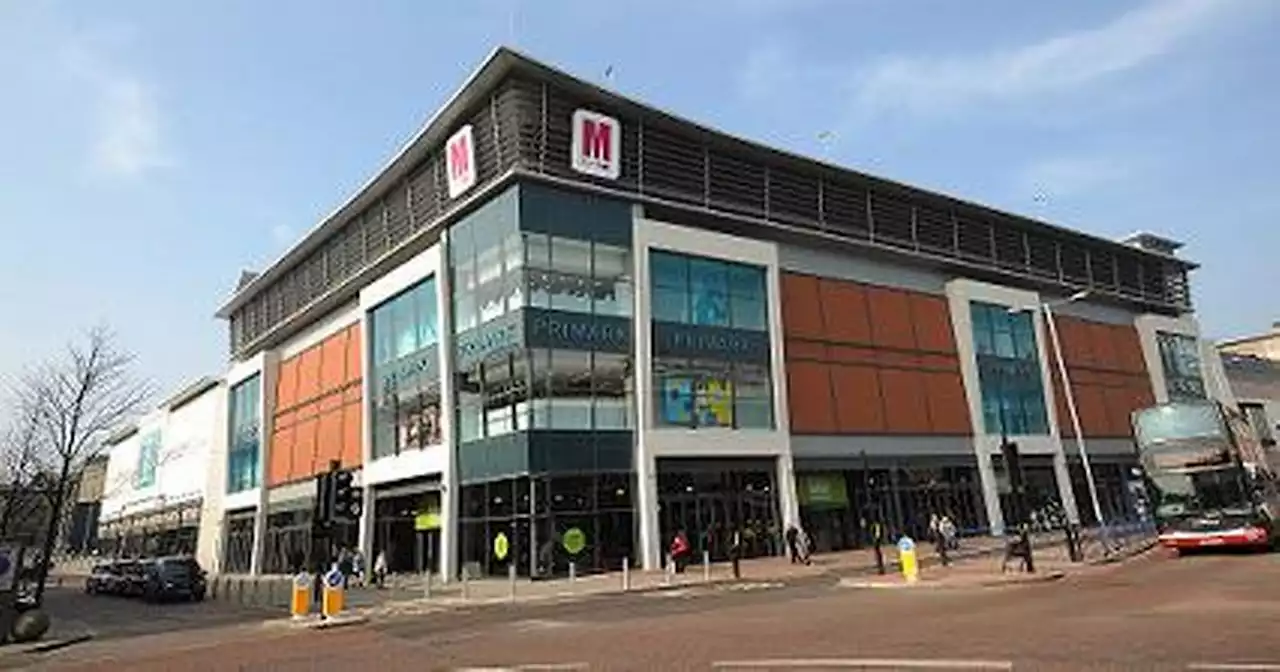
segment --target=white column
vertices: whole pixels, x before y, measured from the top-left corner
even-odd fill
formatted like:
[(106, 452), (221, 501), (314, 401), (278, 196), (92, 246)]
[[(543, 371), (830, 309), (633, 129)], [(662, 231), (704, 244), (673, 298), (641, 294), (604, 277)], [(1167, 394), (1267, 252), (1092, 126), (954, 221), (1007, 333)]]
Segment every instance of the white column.
[(975, 442), (981, 447), (977, 452), (977, 461), (984, 502), (990, 527), (991, 534), (996, 536), (1003, 535), (1005, 530), (1005, 522), (1000, 504), (998, 484), (990, 453), (985, 449), (987, 441), (982, 440), (986, 437), (978, 437)]
[(250, 570), (251, 575), (258, 575), (262, 573), (265, 550), (265, 538), (268, 509), (268, 496), (267, 471), (271, 446), (271, 438), (274, 432), (274, 414), (276, 399), (275, 393), (279, 360), (278, 353), (274, 351), (265, 351), (263, 355), (263, 364), (259, 380), (259, 406), (260, 418), (258, 475), (259, 473), (259, 497), (254, 520), (254, 539)]
[(1064, 454), (1060, 452), (1053, 456), (1053, 463), (1055, 475), (1055, 479), (1065, 514), (1070, 522), (1074, 524), (1079, 524), (1078, 506), (1074, 494), (1068, 464)]
[(459, 484), (457, 464), (458, 441), (455, 420), (456, 401), (453, 352), (454, 344), (452, 309), (452, 286), (449, 268), (450, 242), (449, 231), (441, 233), (439, 245), (440, 261), (436, 276), (440, 339), (438, 349), (441, 386), (441, 435), (445, 453), (445, 465), (442, 472), (441, 519), (436, 555), (439, 559), (440, 576), (443, 582), (449, 582), (459, 574), (459, 527), (458, 523), (459, 499)]
[(227, 488), (227, 465), (230, 442), (229, 401), (229, 387), (224, 380), (219, 393), (219, 402), (212, 427), (201, 510), (196, 553), (197, 561), (210, 574), (220, 573), (224, 543), (225, 515), (224, 498)]
[(639, 517), (640, 555), (641, 565), (644, 570), (656, 570), (661, 568), (664, 545), (660, 528), (656, 460), (641, 446), (638, 450), (636, 466), (637, 486), (636, 511)]
[(374, 558), (374, 515), (375, 487), (364, 476), (369, 473), (367, 468), (373, 461), (372, 439), (374, 432), (373, 392), (377, 383), (372, 377), (373, 365), (372, 357), (373, 345), (369, 339), (371, 323), (368, 310), (361, 304), (360, 309), (361, 377), (361, 466), (362, 507), (358, 531), (358, 548), (366, 560), (366, 566), (371, 568)]
[(794, 470), (794, 460), (790, 453), (779, 455), (776, 461), (777, 481), (776, 485), (780, 515), (782, 519), (782, 530), (792, 525), (800, 528), (800, 520), (796, 478)]

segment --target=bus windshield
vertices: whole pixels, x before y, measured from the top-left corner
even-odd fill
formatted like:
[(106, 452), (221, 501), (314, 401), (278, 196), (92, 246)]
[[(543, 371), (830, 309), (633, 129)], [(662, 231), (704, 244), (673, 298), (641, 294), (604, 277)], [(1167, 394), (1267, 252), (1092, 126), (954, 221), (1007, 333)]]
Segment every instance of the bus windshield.
[(1176, 517), (1215, 511), (1229, 511), (1235, 509), (1248, 509), (1251, 505), (1243, 470), (1234, 466), (1173, 471), (1152, 471), (1147, 474), (1156, 492), (1156, 515), (1163, 518)]
[(1214, 439), (1227, 440), (1219, 409), (1215, 403), (1176, 403), (1157, 406), (1140, 411), (1135, 416), (1135, 432), (1139, 445), (1143, 448), (1180, 441)]

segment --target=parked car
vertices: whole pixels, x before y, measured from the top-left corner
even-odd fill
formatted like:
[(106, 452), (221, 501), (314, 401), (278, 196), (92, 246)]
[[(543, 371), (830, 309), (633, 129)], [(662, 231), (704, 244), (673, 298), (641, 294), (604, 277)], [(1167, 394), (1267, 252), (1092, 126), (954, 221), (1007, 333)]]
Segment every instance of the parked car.
[(205, 598), (207, 587), (206, 574), (195, 559), (187, 556), (173, 556), (159, 558), (145, 562), (142, 570), (145, 577), (142, 593), (143, 598), (150, 602), (181, 600), (200, 602)]
[(119, 578), (116, 566), (116, 562), (99, 563), (93, 567), (85, 582), (85, 592), (91, 595), (96, 594), (113, 594), (118, 590)]
[(119, 583), (115, 594), (131, 597), (138, 597), (144, 594), (146, 579), (145, 566), (147, 561), (141, 560), (127, 560), (118, 562)]

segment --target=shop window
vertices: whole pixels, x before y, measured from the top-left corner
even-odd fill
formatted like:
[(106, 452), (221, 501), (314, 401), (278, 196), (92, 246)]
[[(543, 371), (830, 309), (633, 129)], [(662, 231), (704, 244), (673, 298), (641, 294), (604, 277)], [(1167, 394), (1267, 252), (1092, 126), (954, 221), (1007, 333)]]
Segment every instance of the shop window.
[(245, 491), (259, 486), (261, 477), (259, 468), (261, 439), (260, 435), (261, 419), (261, 407), (260, 374), (257, 374), (231, 388), (229, 405), (231, 410), (230, 426), (231, 440), (228, 452), (227, 472), (227, 487), (229, 493)]
[(435, 278), (431, 277), (416, 284), (371, 310), (369, 339), (373, 361), (371, 374), (374, 384), (372, 397), (373, 439), (372, 453), (375, 458), (439, 444), (441, 440), (441, 385), (439, 377), (437, 288)]
[(672, 427), (774, 428), (771, 376), (767, 365), (704, 359), (661, 357), (654, 360), (653, 376), (656, 399), (657, 425)]
[(694, 325), (725, 327), (754, 331), (767, 331), (767, 304), (766, 273), (763, 267), (653, 249), (650, 253), (652, 316), (655, 321)]
[(1048, 433), (1041, 370), (1032, 314), (1025, 312), (1011, 312), (1004, 306), (972, 301), (971, 308), (976, 362), (978, 367), (985, 429), (988, 434), (1030, 435)]
[(1167, 394), (1171, 401), (1197, 400), (1206, 398), (1198, 341), (1195, 337), (1182, 334), (1157, 332), (1157, 344), (1165, 377)]

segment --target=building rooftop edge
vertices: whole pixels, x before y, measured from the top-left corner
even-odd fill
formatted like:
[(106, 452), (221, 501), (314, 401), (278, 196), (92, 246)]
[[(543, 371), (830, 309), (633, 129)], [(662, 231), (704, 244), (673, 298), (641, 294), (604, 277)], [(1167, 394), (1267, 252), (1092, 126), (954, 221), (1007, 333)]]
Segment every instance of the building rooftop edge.
[(326, 229), (342, 224), (353, 211), (362, 208), (385, 187), (404, 176), (430, 148), (445, 139), (453, 124), (472, 99), (513, 70), (523, 68), (572, 88), (585, 89), (593, 95), (610, 99), (616, 104), (633, 107), (709, 135), (792, 161), (809, 164), (832, 172), (849, 174), (888, 187), (912, 191), (922, 191), (960, 206), (984, 211), (994, 215), (1054, 230), (1064, 234), (1172, 261), (1189, 270), (1198, 268), (1199, 264), (1173, 255), (1139, 247), (1126, 241), (1143, 235), (1181, 247), (1183, 243), (1151, 233), (1138, 232), (1119, 241), (990, 206), (934, 189), (921, 187), (864, 172), (751, 140), (669, 112), (590, 82), (503, 44), (495, 48), (395, 154), (343, 203), (323, 218), (295, 243), (248, 281), (241, 284), (219, 307), (214, 316), (224, 319), (271, 282), (280, 273), (319, 244)]

